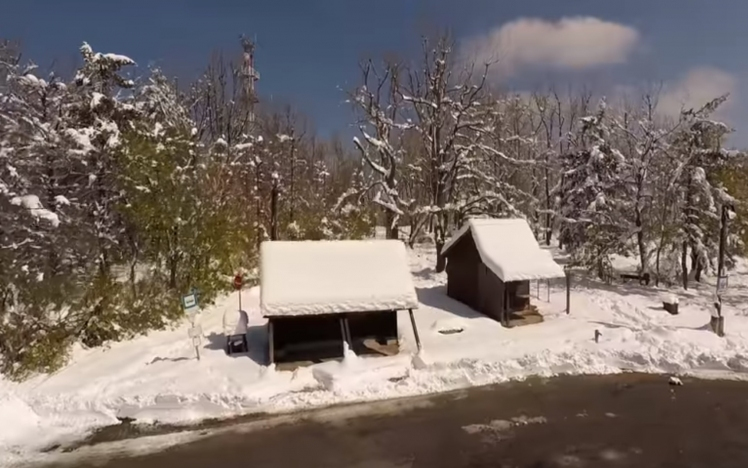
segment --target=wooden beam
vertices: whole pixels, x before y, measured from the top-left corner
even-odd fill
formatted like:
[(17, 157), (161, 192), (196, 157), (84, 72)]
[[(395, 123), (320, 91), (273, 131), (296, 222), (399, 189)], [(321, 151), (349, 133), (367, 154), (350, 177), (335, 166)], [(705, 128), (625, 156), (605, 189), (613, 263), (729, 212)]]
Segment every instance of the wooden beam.
[(345, 356), (346, 351), (346, 347), (348, 344), (345, 322), (345, 316), (343, 316), (343, 317), (339, 319), (340, 323), (342, 341), (343, 351), (343, 355)]
[(412, 309), (409, 309), (409, 314), (415, 338), (418, 351), (421, 351), (422, 347), (421, 342), (416, 323)]
[(268, 360), (270, 365), (274, 363), (274, 344), (273, 327), (273, 323), (271, 318), (268, 322)]
[(346, 336), (347, 341), (352, 348), (352, 334), (351, 336), (350, 328), (347, 315), (343, 318), (344, 324), (344, 328)]
[(503, 297), (502, 299), (503, 303), (502, 318), (502, 324), (506, 327), (508, 327), (508, 317), (509, 313), (508, 308), (508, 304), (507, 283), (504, 283), (503, 293)]

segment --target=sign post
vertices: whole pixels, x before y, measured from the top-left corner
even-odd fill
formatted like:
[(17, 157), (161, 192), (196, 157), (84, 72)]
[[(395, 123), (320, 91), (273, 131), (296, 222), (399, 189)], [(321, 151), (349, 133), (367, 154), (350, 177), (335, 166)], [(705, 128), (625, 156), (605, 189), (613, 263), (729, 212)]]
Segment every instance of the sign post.
[(197, 360), (200, 361), (200, 355), (199, 348), (201, 341), (202, 329), (200, 325), (194, 325), (194, 322), (192, 326), (188, 331), (188, 335), (191, 339), (193, 345), (195, 349)]
[(727, 290), (729, 283), (728, 277), (727, 275), (723, 275), (718, 277), (717, 286), (717, 293), (719, 294), (724, 292)]
[(200, 326), (195, 324), (195, 315), (199, 312), (198, 293), (194, 288), (189, 294), (182, 296), (182, 305), (185, 312), (190, 318), (191, 327), (188, 331), (188, 335), (191, 339), (196, 353), (197, 360), (200, 361), (200, 356), (199, 347), (201, 343), (200, 338), (202, 334), (202, 330)]
[(238, 291), (239, 310), (241, 311), (242, 309), (241, 298), (241, 291), (243, 282), (243, 278), (241, 274), (237, 273), (234, 278), (233, 283), (234, 288)]

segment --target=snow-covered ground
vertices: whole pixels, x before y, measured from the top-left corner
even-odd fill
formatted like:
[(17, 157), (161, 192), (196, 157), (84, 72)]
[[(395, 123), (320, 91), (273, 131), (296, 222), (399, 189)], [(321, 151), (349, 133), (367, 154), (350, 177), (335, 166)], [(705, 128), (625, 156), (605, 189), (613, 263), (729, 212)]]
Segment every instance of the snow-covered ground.
[[(399, 317), (403, 352), (392, 358), (358, 358), (349, 355), (343, 363), (331, 362), (284, 373), (264, 366), (265, 324), (258, 311), (258, 289), (243, 291), (242, 303), (249, 316), (250, 354), (231, 358), (223, 352), (224, 313), (236, 320), (238, 301), (236, 293), (203, 310), (199, 318), (205, 337), (200, 347), (201, 361), (197, 361), (188, 333), (189, 323), (128, 342), (112, 344), (108, 349), (76, 350), (69, 365), (57, 373), (16, 384), (0, 379), (0, 465), (34, 456), (45, 447), (83, 437), (97, 427), (118, 423), (118, 418), (129, 417), (141, 422), (178, 423), (257, 412), (276, 412), (336, 403), (415, 395), (523, 378), (530, 375), (548, 376), (561, 373), (612, 373), (626, 370), (675, 373), (703, 373), (728, 372), (737, 375), (748, 370), (748, 264), (741, 262), (730, 278), (730, 289), (725, 297), (726, 337), (720, 338), (707, 329), (713, 300), (713, 280), (688, 292), (673, 290), (680, 300), (680, 315), (672, 316), (662, 310), (662, 297), (668, 292), (640, 286), (636, 283), (608, 285), (579, 278), (572, 290), (570, 315), (566, 315), (563, 281), (553, 284), (548, 302), (545, 282), (540, 284), (539, 299), (534, 299), (546, 319), (543, 323), (510, 329), (445, 296), (445, 275), (434, 273), (432, 248), (424, 245), (410, 252), (410, 263), (421, 306), (415, 313), (424, 350), (418, 357), (407, 312)], [(595, 329), (601, 333), (599, 344), (594, 341)]]

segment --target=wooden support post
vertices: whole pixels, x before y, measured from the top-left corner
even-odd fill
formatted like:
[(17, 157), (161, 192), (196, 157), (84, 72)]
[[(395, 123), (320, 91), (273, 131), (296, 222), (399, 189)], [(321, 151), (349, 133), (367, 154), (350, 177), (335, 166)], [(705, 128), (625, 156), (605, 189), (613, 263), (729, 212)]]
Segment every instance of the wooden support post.
[(421, 342), (416, 323), (412, 309), (409, 309), (409, 314), (415, 338), (418, 351), (420, 352), (422, 348)]
[(273, 328), (273, 324), (272, 320), (268, 320), (268, 364), (271, 365), (274, 363), (274, 343)]
[(351, 335), (349, 323), (346, 316), (345, 315), (343, 319), (344, 323), (344, 328), (346, 339), (348, 343), (351, 347), (352, 349), (353, 344), (352, 339), (352, 335)]
[(507, 292), (506, 283), (504, 283), (504, 288), (502, 302), (503, 300), (502, 323), (505, 327), (509, 327), (509, 318), (508, 301), (508, 297)]
[(345, 318), (341, 318), (340, 321), (341, 335), (343, 343), (343, 353), (344, 357), (347, 351), (346, 347), (348, 346), (348, 341), (345, 324)]

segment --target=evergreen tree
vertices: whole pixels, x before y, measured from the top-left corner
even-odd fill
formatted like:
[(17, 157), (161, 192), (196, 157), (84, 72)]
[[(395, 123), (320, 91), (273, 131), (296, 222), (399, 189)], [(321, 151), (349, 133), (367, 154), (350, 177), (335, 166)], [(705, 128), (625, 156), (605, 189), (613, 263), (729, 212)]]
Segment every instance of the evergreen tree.
[(583, 118), (579, 134), (574, 136), (573, 150), (562, 156), (563, 183), (559, 188), (558, 212), (562, 222), (561, 239), (578, 263), (595, 269), (600, 278), (606, 278), (611, 270), (610, 255), (623, 250), (629, 232), (623, 216), (627, 195), (622, 175), (625, 159), (622, 153), (612, 145), (607, 107), (603, 101), (596, 115)]

